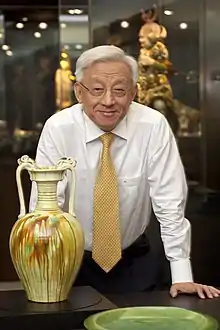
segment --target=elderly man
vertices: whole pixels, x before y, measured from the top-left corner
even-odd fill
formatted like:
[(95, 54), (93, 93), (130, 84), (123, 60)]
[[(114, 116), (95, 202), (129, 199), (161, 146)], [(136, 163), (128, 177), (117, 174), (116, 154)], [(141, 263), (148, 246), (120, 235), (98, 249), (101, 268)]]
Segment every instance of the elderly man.
[[(194, 283), (190, 264), (190, 222), (184, 217), (187, 189), (184, 172), (174, 136), (164, 116), (155, 110), (134, 102), (138, 72), (137, 61), (115, 46), (100, 46), (85, 51), (79, 58), (76, 64), (76, 81), (74, 89), (78, 104), (57, 113), (47, 120), (39, 141), (36, 159), (39, 166), (54, 165), (60, 157), (72, 157), (77, 161), (76, 172), (76, 188), (75, 211), (78, 219), (81, 223), (85, 233), (85, 254), (78, 280), (81, 284), (91, 285), (102, 292), (117, 292), (140, 291), (154, 288), (157, 283), (156, 262), (153, 258), (147, 237), (147, 232), (152, 204), (154, 212), (160, 224), (161, 234), (166, 256), (170, 263), (172, 282), (170, 290), (171, 296), (175, 297), (179, 293), (197, 293), (201, 298), (218, 296), (220, 291), (210, 286)], [(69, 196), (70, 179), (68, 175), (59, 186), (58, 197), (60, 207), (65, 209)], [(36, 189), (33, 185), (30, 206), (31, 210), (36, 206)]]

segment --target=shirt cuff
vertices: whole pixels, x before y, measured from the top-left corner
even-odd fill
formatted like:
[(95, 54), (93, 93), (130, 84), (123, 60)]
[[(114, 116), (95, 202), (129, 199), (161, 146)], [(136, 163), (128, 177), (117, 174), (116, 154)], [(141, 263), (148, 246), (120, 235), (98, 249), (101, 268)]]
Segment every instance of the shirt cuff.
[(171, 274), (172, 280), (172, 284), (176, 283), (187, 282), (193, 282), (193, 278), (191, 266), (191, 263), (189, 259), (182, 259), (178, 260), (170, 261)]

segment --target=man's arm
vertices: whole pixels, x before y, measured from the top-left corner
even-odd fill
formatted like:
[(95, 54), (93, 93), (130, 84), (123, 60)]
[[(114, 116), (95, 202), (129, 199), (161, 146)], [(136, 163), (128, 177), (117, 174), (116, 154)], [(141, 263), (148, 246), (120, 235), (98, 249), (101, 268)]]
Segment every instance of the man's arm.
[(193, 281), (190, 259), (191, 240), (190, 223), (184, 216), (185, 207), (187, 196), (187, 187), (183, 168), (174, 136), (165, 118), (162, 115), (160, 120), (154, 129), (149, 147), (149, 167), (148, 165), (150, 188), (150, 193), (155, 214), (160, 223), (161, 229), (161, 233), (166, 255), (171, 264), (172, 284), (170, 291), (171, 297), (175, 297), (180, 293), (196, 294), (203, 299), (207, 296), (209, 298), (219, 297), (220, 291), (214, 287), (195, 283)]
[[(62, 147), (62, 140), (60, 136), (60, 132), (58, 128), (53, 126), (53, 124), (50, 118), (46, 123), (42, 131), (38, 144), (36, 156), (36, 161), (37, 165), (42, 166), (52, 166), (56, 165), (59, 159), (65, 156), (62, 152), (63, 148)], [(58, 190), (57, 194), (59, 207), (63, 207), (65, 199), (65, 193), (67, 182), (66, 176), (64, 180), (58, 183)], [(31, 212), (35, 209), (37, 200), (37, 190), (36, 183), (33, 181), (32, 185), (30, 201), (29, 208)]]
[(152, 136), (149, 148), (150, 148), (148, 172), (150, 185), (150, 193), (154, 212), (160, 224), (161, 230), (161, 236), (164, 246), (166, 257), (170, 262), (172, 279), (172, 283), (181, 282), (193, 282), (190, 259), (191, 239), (191, 230), (189, 221), (184, 217), (185, 207), (187, 196), (187, 188), (184, 171), (174, 136), (165, 118), (161, 116), (161, 119), (155, 127)]

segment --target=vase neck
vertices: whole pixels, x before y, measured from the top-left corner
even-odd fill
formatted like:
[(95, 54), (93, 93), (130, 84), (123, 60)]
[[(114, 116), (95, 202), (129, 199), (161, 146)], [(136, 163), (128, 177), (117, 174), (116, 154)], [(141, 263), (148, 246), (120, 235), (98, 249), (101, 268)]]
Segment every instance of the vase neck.
[(54, 211), (58, 211), (59, 209), (57, 198), (57, 185), (58, 181), (54, 181), (48, 182), (49, 181), (42, 182), (36, 181), (37, 185), (38, 196), (37, 203), (36, 207), (35, 212), (42, 211), (49, 211), (53, 210)]

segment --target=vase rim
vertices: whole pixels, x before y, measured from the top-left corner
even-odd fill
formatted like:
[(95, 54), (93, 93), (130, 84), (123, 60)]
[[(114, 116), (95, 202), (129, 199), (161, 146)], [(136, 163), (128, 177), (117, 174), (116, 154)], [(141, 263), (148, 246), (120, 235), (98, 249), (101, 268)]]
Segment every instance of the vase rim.
[(66, 170), (65, 168), (61, 168), (58, 166), (49, 166), (51, 167), (47, 166), (49, 167), (35, 167), (27, 170), (30, 172), (61, 172)]

